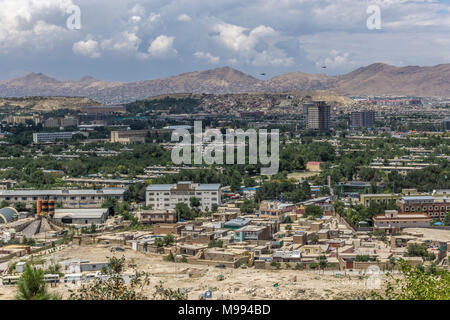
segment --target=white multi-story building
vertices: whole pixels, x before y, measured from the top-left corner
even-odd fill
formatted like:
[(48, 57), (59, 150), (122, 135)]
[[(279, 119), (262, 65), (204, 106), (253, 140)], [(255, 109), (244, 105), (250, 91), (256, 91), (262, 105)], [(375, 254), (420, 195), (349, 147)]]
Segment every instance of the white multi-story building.
[(71, 140), (73, 136), (74, 132), (41, 132), (37, 133), (33, 133), (33, 141), (34, 143), (38, 143), (53, 142), (57, 140)]
[(146, 205), (153, 209), (174, 209), (178, 203), (184, 203), (190, 206), (190, 198), (195, 197), (199, 199), (201, 203), (200, 208), (205, 211), (212, 209), (213, 204), (220, 206), (221, 202), (220, 184), (197, 184), (190, 182), (179, 182), (176, 184), (161, 184), (149, 185), (146, 190)]
[(105, 200), (112, 198), (123, 202), (126, 189), (122, 188), (105, 188), (96, 190), (92, 189), (86, 189), (74, 190), (70, 189), (52, 190), (0, 190), (0, 202), (5, 201), (12, 206), (18, 203), (24, 203), (27, 208), (31, 208), (38, 200), (52, 200), (56, 203), (61, 203), (62, 208), (100, 208)]

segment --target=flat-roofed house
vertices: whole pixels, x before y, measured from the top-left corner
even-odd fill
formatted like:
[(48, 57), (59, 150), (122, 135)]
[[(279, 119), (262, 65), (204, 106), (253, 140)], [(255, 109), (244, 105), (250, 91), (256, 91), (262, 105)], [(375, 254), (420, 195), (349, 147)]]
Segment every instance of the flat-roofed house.
[(384, 230), (390, 233), (394, 231), (398, 231), (404, 228), (417, 228), (426, 227), (430, 226), (431, 218), (427, 214), (421, 213), (400, 213), (396, 210), (385, 210), (385, 215), (377, 215), (373, 217), (374, 225), (374, 230)]

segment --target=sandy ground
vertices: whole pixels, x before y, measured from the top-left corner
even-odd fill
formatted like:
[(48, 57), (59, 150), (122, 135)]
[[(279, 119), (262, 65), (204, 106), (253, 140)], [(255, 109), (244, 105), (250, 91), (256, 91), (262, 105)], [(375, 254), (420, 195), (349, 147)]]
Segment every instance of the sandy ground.
[(410, 232), (419, 233), (423, 234), (423, 239), (428, 239), (436, 241), (450, 241), (450, 230), (431, 229), (427, 228), (407, 228), (403, 231)]
[[(136, 264), (139, 271), (145, 271), (150, 273), (150, 284), (144, 291), (151, 300), (153, 296), (154, 288), (162, 280), (164, 288), (183, 288), (187, 290), (189, 299), (199, 299), (200, 294), (209, 289), (214, 293), (212, 299), (354, 299), (361, 293), (370, 291), (366, 287), (366, 279), (360, 279), (356, 276), (337, 278), (332, 275), (320, 274), (316, 272), (289, 270), (260, 270), (252, 268), (244, 269), (221, 269), (213, 267), (183, 263), (175, 263), (163, 261), (162, 256), (150, 256), (127, 249), (125, 252), (114, 253), (118, 257), (125, 255), (127, 262)], [(105, 261), (107, 256), (113, 255), (106, 246), (94, 245), (80, 247), (74, 246), (46, 256), (52, 260), (61, 261), (73, 259), (87, 259), (93, 262)], [(16, 291), (14, 287), (8, 286), (0, 286), (0, 299), (13, 299)], [(62, 283), (49, 290), (58, 292), (67, 298), (69, 286)], [(204, 275), (197, 277), (189, 277), (187, 269), (195, 269)], [(216, 280), (218, 275), (224, 275), (224, 280), (220, 281)], [(274, 286), (277, 282), (278, 286)]]

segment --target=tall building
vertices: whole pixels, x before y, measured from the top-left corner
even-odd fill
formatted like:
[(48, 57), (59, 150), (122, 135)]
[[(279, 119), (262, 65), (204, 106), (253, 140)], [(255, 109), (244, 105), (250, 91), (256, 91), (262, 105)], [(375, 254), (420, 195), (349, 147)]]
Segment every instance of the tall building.
[(450, 131), (450, 118), (446, 118), (444, 121), (444, 125), (445, 131)]
[(146, 190), (146, 205), (153, 209), (174, 209), (178, 203), (184, 203), (190, 206), (190, 198), (195, 197), (199, 199), (201, 204), (200, 206), (201, 210), (211, 210), (213, 204), (220, 205), (221, 203), (220, 184), (196, 184), (189, 182), (179, 182), (176, 184), (169, 184), (149, 185)]
[(354, 128), (363, 128), (361, 127), (368, 128), (373, 128), (375, 124), (375, 112), (373, 111), (364, 111), (360, 112), (352, 112), (351, 115), (351, 127)]
[(320, 132), (328, 131), (330, 127), (330, 106), (324, 101), (318, 101), (313, 104), (309, 104), (306, 106), (307, 114), (307, 128), (311, 130), (317, 130)]

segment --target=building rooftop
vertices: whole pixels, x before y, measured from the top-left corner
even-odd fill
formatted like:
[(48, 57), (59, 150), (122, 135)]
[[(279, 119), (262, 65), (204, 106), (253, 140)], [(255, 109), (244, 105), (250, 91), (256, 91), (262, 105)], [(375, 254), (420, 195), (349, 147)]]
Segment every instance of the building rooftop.
[(101, 194), (122, 195), (127, 189), (119, 188), (107, 188), (99, 190), (89, 189), (83, 189), (75, 190), (71, 189), (49, 190), (0, 190), (0, 196), (37, 196), (60, 195), (92, 195)]
[(102, 208), (98, 209), (55, 209), (55, 213), (54, 218), (62, 219), (63, 218), (85, 219), (94, 219), (98, 218), (99, 219), (108, 212), (109, 208)]

